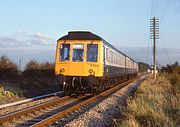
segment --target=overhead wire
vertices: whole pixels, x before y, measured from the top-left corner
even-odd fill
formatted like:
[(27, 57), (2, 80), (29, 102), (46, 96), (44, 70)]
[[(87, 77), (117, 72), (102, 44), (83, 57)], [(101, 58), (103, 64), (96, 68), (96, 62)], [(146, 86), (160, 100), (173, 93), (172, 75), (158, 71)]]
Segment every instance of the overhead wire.
[[(169, 0), (166, 0), (166, 2), (162, 12), (162, 14), (160, 18), (161, 22), (160, 21), (161, 24), (161, 28), (162, 26), (162, 20), (165, 20), (164, 19), (164, 17), (167, 11), (168, 6), (169, 2)], [(161, 49), (159, 44), (160, 40), (162, 41), (162, 39), (160, 38), (158, 42), (157, 40), (157, 49), (160, 49), (158, 50), (157, 51), (157, 55), (156, 53), (157, 57), (157, 61), (158, 61), (159, 61), (159, 68), (160, 66), (161, 65), (163, 64), (161, 64), (159, 58), (162, 58), (158, 56), (164, 52), (160, 52), (163, 50)], [(168, 55), (168, 53), (165, 47), (165, 46), (164, 42), (162, 42), (163, 44), (163, 49), (170, 63), (169, 53)], [(158, 62), (157, 63), (158, 66)], [(160, 14), (159, 15), (160, 17)], [(159, 23), (159, 25), (160, 25), (160, 24)], [(163, 19), (162, 19), (162, 18), (163, 18)]]
[(172, 63), (168, 53), (165, 47), (165, 44), (162, 36), (162, 34), (160, 39), (163, 45), (163, 47), (165, 54), (166, 54), (170, 64)]
[(155, 17), (159, 17), (159, 12), (160, 4), (160, 0), (156, 0), (156, 4), (155, 13)]
[(155, 0), (154, 11), (154, 15), (156, 18), (156, 13), (157, 9), (156, 11), (157, 7), (157, 1), (159, 0)]
[[(146, 60), (147, 64), (148, 64), (152, 63), (149, 61), (149, 53), (150, 45), (149, 47), (150, 43), (150, 39), (148, 37), (148, 39), (147, 43), (148, 41), (147, 46), (147, 55)], [(152, 14), (152, 0), (151, 1), (150, 4), (151, 2), (150, 7), (151, 9), (149, 14), (151, 19)], [(149, 23), (149, 25), (150, 25), (150, 24)]]
[[(180, 4), (174, 12), (171, 19), (170, 19), (168, 23), (167, 21), (167, 25), (163, 25), (165, 20), (165, 17), (167, 13), (170, 1), (171, 0), (166, 0), (166, 2), (161, 15), (160, 14), (158, 15), (162, 17), (160, 17), (161, 28), (163, 28), (163, 31), (161, 32), (161, 36), (159, 41), (156, 41), (162, 43), (163, 48), (164, 52), (166, 55), (170, 64), (172, 63), (172, 62), (169, 55), (165, 45), (165, 42), (162, 36), (162, 34), (166, 32), (169, 28), (173, 22), (178, 13), (180, 9)], [(154, 17), (156, 17), (157, 16), (159, 11), (158, 11), (161, 4), (160, 0), (159, 1), (157, 0), (151, 0), (151, 18)], [(157, 59), (159, 62), (159, 53), (157, 53)], [(152, 42), (150, 44), (152, 45), (153, 41), (152, 39)], [(151, 46), (152, 49), (154, 48)], [(156, 47), (159, 48), (159, 46)], [(153, 54), (153, 49), (152, 51)], [(148, 60), (148, 55), (147, 58)], [(167, 27), (164, 27), (165, 26)], [(157, 44), (158, 46), (158, 43)]]
[(162, 26), (164, 19), (164, 17), (167, 12), (167, 10), (170, 0), (166, 0), (165, 6), (164, 6), (161, 17), (160, 16), (161, 22), (161, 26)]
[(166, 29), (164, 29), (163, 33), (166, 32), (174, 20), (180, 9), (180, 4), (175, 11), (172, 17), (169, 21), (168, 25), (167, 23)]
[[(164, 38), (163, 40), (163, 36), (162, 33), (163, 35), (166, 31), (167, 33), (167, 31), (174, 20), (180, 9), (180, 5), (179, 5), (176, 10), (175, 10), (173, 15), (171, 19), (170, 19), (168, 23), (164, 29), (161, 33), (160, 42), (162, 43), (163, 49), (167, 57), (170, 64), (172, 64), (172, 62), (170, 58), (169, 54), (166, 48)], [(167, 11), (168, 3), (169, 5), (169, 0), (167, 0), (165, 7)], [(164, 14), (162, 15), (162, 19), (164, 22), (164, 18), (165, 12), (163, 12)]]
[[(160, 60), (159, 59), (159, 51), (161, 50), (156, 50), (156, 64), (157, 68)], [(156, 43), (156, 49), (159, 49), (158, 43)], [(158, 42), (157, 40), (156, 42)]]
[[(151, 51), (152, 47), (152, 44), (151, 39), (148, 39), (148, 44), (147, 49), (148, 47), (147, 52), (147, 63), (150, 63), (148, 64), (152, 65), (152, 55), (153, 51)], [(154, 13), (154, 0), (151, 0), (151, 8), (150, 6), (151, 9), (150, 14), (150, 18), (152, 18), (154, 14), (153, 11)], [(150, 27), (150, 24), (149, 25)], [(148, 60), (149, 60), (150, 61), (148, 61)]]
[(150, 41), (148, 38), (147, 50), (147, 53), (146, 62), (149, 63), (149, 47), (150, 49), (149, 45)]
[[(151, 0), (151, 18), (154, 17), (155, 17), (156, 13), (157, 1), (158, 0)], [(153, 45), (153, 41), (154, 40), (150, 41), (150, 52), (151, 60), (150, 58), (151, 62), (150, 60), (151, 65), (153, 65), (153, 49), (154, 51)]]
[(154, 4), (154, 0), (151, 0), (151, 17), (153, 16), (153, 12), (154, 8), (153, 10)]
[(150, 55), (151, 59), (150, 57), (151, 62), (151, 66), (153, 63), (153, 44), (152, 46), (153, 42), (153, 40), (150, 44)]
[[(159, 50), (158, 41), (157, 39), (156, 41), (156, 46), (155, 44), (156, 51), (156, 55), (155, 53), (156, 57), (156, 64), (158, 68), (158, 63), (160, 63), (159, 56), (158, 50), (159, 52), (158, 48)], [(159, 8), (158, 9), (159, 5), (158, 7), (160, 1), (158, 0), (156, 0), (155, 3), (154, 17), (157, 17), (159, 10), (158, 12)], [(154, 52), (154, 51), (153, 50), (153, 52)]]
[[(151, 7), (151, 18), (154, 17), (156, 17), (157, 13), (158, 5), (159, 5), (159, 1), (157, 0), (152, 1), (154, 0), (150, 1), (152, 2)], [(151, 53), (152, 59), (151, 64), (153, 61), (153, 55), (154, 49), (152, 45), (153, 43), (153, 39), (150, 44), (151, 44), (151, 48), (150, 46), (151, 50), (152, 48)], [(156, 47), (157, 49), (157, 46)], [(157, 52), (156, 53), (157, 55)], [(157, 60), (156, 61), (157, 63)], [(159, 61), (159, 60), (158, 59), (158, 61)]]

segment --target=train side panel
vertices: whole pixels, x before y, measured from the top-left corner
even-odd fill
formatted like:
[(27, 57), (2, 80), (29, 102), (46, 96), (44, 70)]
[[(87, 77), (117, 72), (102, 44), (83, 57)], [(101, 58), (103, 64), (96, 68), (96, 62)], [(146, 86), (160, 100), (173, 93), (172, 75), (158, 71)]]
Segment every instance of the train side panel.
[(125, 58), (124, 54), (122, 54), (113, 49), (111, 46), (107, 45), (104, 42), (104, 76), (108, 76), (123, 75), (125, 74)]
[(126, 56), (126, 73), (129, 74), (133, 74), (138, 73), (138, 63)]
[(119, 52), (112, 47), (110, 46), (112, 45), (106, 45), (108, 44), (104, 43), (104, 76), (111, 76), (120, 75), (118, 76), (123, 75), (121, 76), (126, 75), (134, 74), (138, 73), (138, 63), (133, 60), (124, 54), (120, 52)]

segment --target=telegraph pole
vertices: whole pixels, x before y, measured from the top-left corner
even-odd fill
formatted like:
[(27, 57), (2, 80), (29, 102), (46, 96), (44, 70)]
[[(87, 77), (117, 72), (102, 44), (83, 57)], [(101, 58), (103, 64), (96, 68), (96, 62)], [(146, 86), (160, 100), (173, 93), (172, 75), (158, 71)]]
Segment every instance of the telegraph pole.
[(153, 44), (154, 42), (153, 49), (153, 77), (155, 81), (156, 77), (156, 39), (159, 39), (159, 19), (158, 19), (154, 17), (155, 18), (150, 19), (150, 39), (153, 39)]

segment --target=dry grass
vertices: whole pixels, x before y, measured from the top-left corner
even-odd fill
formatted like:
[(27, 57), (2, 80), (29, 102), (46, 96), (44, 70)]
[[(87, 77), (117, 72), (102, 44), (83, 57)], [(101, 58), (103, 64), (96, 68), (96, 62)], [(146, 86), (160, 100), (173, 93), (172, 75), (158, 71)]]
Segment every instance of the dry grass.
[(23, 95), (22, 91), (18, 88), (20, 87), (18, 87), (14, 84), (11, 84), (3, 82), (3, 83), (0, 84), (0, 104), (6, 103), (14, 99), (15, 98), (17, 98)]
[[(125, 108), (123, 112), (124, 116), (124, 118), (120, 120), (120, 121), (117, 126), (130, 127), (138, 127), (142, 126), (147, 127), (153, 127), (151, 126), (159, 127), (164, 126), (173, 127), (180, 126), (180, 111), (179, 102), (180, 92), (178, 88), (179, 88), (176, 81), (176, 85), (173, 85), (168, 74), (162, 74), (158, 76), (156, 81), (154, 81), (150, 76), (148, 80), (147, 80), (143, 82), (135, 94), (135, 98), (129, 98), (127, 104), (127, 108)], [(180, 81), (177, 79), (180, 79), (180, 75), (178, 75), (179, 77), (175, 80)]]

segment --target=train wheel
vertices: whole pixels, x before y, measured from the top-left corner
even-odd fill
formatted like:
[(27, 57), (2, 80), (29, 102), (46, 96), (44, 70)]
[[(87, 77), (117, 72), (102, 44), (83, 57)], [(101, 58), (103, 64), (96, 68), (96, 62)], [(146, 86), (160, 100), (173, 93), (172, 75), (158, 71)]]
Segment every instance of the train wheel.
[(101, 83), (98, 88), (98, 91), (101, 92), (103, 91), (103, 87)]
[(96, 93), (96, 92), (93, 86), (91, 86), (91, 93), (93, 97)]
[(64, 91), (66, 95), (70, 95), (71, 91), (71, 85), (68, 83), (64, 85), (63, 90)]
[(80, 87), (81, 89), (80, 79), (76, 79), (75, 82), (74, 91), (77, 97), (80, 93)]

